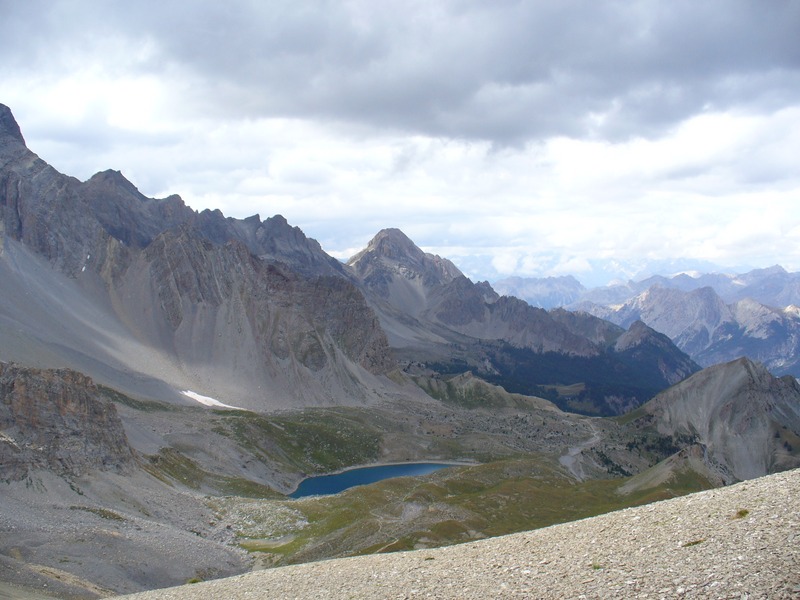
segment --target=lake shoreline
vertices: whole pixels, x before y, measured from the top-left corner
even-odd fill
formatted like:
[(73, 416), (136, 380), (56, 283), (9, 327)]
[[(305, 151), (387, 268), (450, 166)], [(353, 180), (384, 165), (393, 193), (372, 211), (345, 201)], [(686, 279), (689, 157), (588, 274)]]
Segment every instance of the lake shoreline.
[[(285, 495), (287, 500), (299, 500), (304, 497), (292, 498), (292, 494), (296, 493), (302, 483), (307, 480), (319, 477), (325, 477), (339, 475), (355, 470), (406, 465), (419, 465), (434, 464), (447, 465), (447, 467), (466, 466), (474, 466), (482, 464), (477, 462), (439, 460), (430, 459), (426, 460), (414, 460), (367, 463), (344, 468), (333, 471), (307, 475), (304, 477)], [(403, 476), (399, 474), (397, 477)], [(384, 479), (389, 479), (389, 476)]]

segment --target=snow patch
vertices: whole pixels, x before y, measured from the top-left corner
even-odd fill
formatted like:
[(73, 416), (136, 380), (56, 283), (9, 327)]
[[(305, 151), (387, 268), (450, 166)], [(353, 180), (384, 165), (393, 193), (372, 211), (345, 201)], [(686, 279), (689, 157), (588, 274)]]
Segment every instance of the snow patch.
[(20, 448), (16, 441), (10, 436), (0, 431), (0, 441), (8, 444), (14, 447), (18, 451), (20, 451)]
[(703, 273), (697, 270), (683, 270), (674, 273), (668, 277), (671, 279), (675, 278), (681, 275), (685, 275), (690, 277), (693, 279), (698, 279), (702, 277)]
[(791, 316), (800, 317), (800, 307), (799, 307), (795, 305), (789, 305), (783, 309), (783, 312)]
[(226, 408), (237, 410), (246, 410), (231, 405), (225, 404), (213, 398), (202, 395), (189, 390), (185, 390), (180, 393), (194, 400), (203, 405), (211, 407)]

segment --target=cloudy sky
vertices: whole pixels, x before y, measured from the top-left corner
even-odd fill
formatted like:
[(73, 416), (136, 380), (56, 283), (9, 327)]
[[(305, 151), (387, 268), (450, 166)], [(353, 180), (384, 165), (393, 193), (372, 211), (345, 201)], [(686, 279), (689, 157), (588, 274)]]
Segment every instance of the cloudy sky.
[(424, 249), (450, 258), (474, 279), (573, 274), (588, 285), (647, 269), (673, 270), (713, 264), (725, 268), (782, 266), (800, 271), (800, 4), (796, 0), (533, 1), (496, 0), (210, 1), (0, 0), (0, 101), (12, 108), (30, 148), (60, 171), (84, 179), (106, 168), (120, 169), (145, 195), (159, 197), (178, 192), (193, 209), (216, 208), (233, 217), (283, 215), (340, 259), (357, 252), (382, 227), (400, 227)]

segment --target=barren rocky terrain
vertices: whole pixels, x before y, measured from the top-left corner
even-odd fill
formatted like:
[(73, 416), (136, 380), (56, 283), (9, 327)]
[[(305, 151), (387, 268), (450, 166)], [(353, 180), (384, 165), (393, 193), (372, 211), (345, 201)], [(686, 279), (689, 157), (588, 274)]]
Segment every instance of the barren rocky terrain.
[(561, 598), (800, 598), (800, 469), (722, 488), (538, 530), (437, 549), (339, 559), (259, 571), (231, 578), (126, 596), (127, 600), (186, 600), (214, 598)]

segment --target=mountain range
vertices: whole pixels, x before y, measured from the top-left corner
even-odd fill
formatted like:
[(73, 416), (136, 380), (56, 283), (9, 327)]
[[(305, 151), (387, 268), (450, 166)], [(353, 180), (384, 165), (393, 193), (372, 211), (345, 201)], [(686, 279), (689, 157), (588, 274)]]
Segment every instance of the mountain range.
[[(57, 172), (28, 150), (10, 111), (4, 107), (0, 137), (0, 179), (3, 238), (0, 338), (3, 360), (29, 362), (37, 366), (74, 368), (124, 392), (179, 399), (176, 391), (190, 390), (240, 408), (255, 409), (357, 403), (392, 391), (394, 383), (384, 376), (398, 363), (429, 362), (445, 373), (474, 369), (514, 392), (542, 392), (542, 386), (584, 384), (579, 404), (550, 391), (554, 401), (599, 414), (611, 414), (634, 406), (698, 369), (689, 358), (647, 328), (636, 327), (630, 334), (604, 320), (563, 311), (547, 312), (495, 293), (487, 283), (473, 284), (448, 260), (425, 254), (399, 230), (385, 229), (344, 266), (324, 253), (319, 245), (278, 215), (263, 221), (256, 215), (243, 220), (226, 218), (218, 211), (194, 212), (177, 196), (160, 199), (146, 198), (117, 171), (105, 171), (83, 183)], [(528, 368), (540, 358), (548, 365), (543, 369)], [(611, 368), (616, 374), (612, 381), (605, 376)]]
[(701, 366), (709, 366), (744, 356), (762, 362), (776, 374), (800, 375), (800, 273), (791, 273), (778, 266), (737, 275), (712, 274), (678, 275), (672, 277), (654, 276), (641, 281), (586, 290), (576, 279), (570, 277), (541, 279), (507, 279), (494, 285), (506, 293), (516, 293), (533, 305), (562, 306), (571, 311), (586, 312), (625, 327), (639, 320), (668, 337)]
[[(147, 198), (118, 171), (104, 171), (83, 182), (58, 172), (29, 150), (10, 109), (0, 104), (0, 582), (49, 590), (61, 597), (93, 598), (239, 573), (250, 568), (366, 552), (428, 547), (539, 526), (800, 466), (800, 387), (793, 377), (771, 372), (773, 355), (794, 356), (793, 311), (767, 309), (752, 299), (727, 301), (707, 286), (689, 290), (647, 286), (615, 307), (583, 305), (584, 310), (545, 309), (468, 279), (450, 260), (421, 251), (400, 229), (386, 228), (344, 264), (282, 217), (232, 219), (217, 211), (194, 211), (178, 196)], [(298, 503), (284, 499), (304, 477), (369, 463), (438, 460), (468, 463), (431, 483), (402, 481)], [(767, 365), (743, 358), (722, 362), (730, 338)], [(683, 320), (658, 312), (670, 297), (687, 308)], [(769, 350), (781, 327), (787, 342), (778, 353)], [(566, 291), (573, 281), (552, 281)]]

